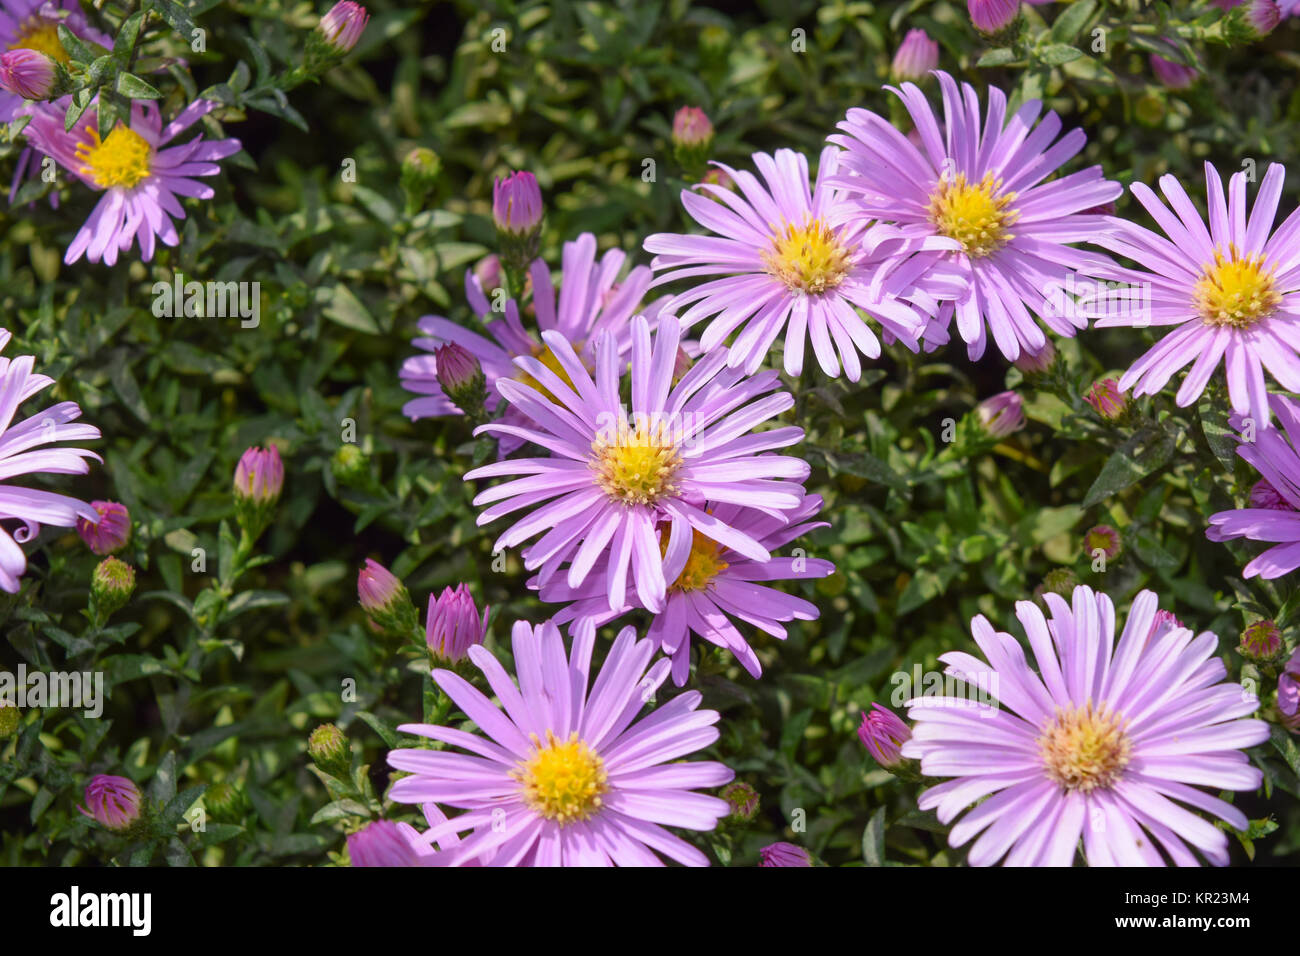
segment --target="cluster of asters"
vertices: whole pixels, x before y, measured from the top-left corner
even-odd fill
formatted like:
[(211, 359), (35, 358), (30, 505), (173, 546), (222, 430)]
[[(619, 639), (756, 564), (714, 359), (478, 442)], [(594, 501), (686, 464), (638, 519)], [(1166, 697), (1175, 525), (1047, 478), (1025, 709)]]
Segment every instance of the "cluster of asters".
[[(752, 170), (716, 165), (681, 202), (703, 233), (648, 236), (649, 265), (626, 270), (622, 252), (597, 253), (593, 235), (565, 243), (558, 278), (535, 256), (544, 207), (534, 177), (520, 172), (498, 183), (493, 202), (503, 259), (467, 276), (466, 293), (486, 335), (430, 315), (402, 372), (412, 418), (466, 412), (497, 442), (498, 460), (473, 470), (481, 525), (509, 519), (495, 549), (518, 549), (540, 599), (559, 606), (550, 621), (512, 628), (514, 679), (482, 644), (486, 624), (463, 586), (430, 601), (426, 637), (446, 664), (476, 666), (495, 702), (449, 665), (433, 670), (434, 681), (480, 732), (423, 723), (402, 728), (453, 749), (405, 748), (392, 751), (393, 799), (422, 806), (428, 829), (377, 823), (349, 838), (354, 863), (415, 865), (704, 865), (706, 856), (669, 829), (711, 831), (734, 805), (703, 792), (733, 779), (723, 764), (682, 759), (716, 742), (718, 716), (690, 689), (652, 706), (663, 682), (688, 683), (692, 637), (728, 650), (755, 679), (762, 671), (748, 629), (784, 638), (789, 621), (816, 619), (817, 607), (771, 584), (831, 574), (829, 561), (779, 551), (816, 526), (822, 500), (804, 491), (809, 465), (786, 451), (803, 437), (800, 427), (775, 421), (795, 404), (769, 360), (798, 377), (809, 349), (824, 375), (856, 381), (887, 344), (930, 351), (959, 336), (975, 360), (992, 344), (1008, 361), (1034, 363), (1051, 350), (1050, 336), (1071, 337), (1095, 323), (1172, 329), (1116, 383), (1115, 393), (1154, 394), (1190, 365), (1176, 402), (1193, 404), (1222, 364), (1246, 459), (1262, 473), (1249, 508), (1214, 516), (1210, 535), (1277, 542), (1245, 571), (1275, 577), (1300, 566), (1300, 406), (1268, 388), (1300, 389), (1300, 211), (1273, 230), (1285, 171), (1271, 165), (1248, 214), (1246, 172), (1224, 184), (1207, 164), (1208, 223), (1173, 176), (1131, 189), (1161, 232), (1110, 214), (1122, 190), (1096, 166), (1062, 174), (1087, 141), (1035, 100), (1010, 113), (1004, 92), (990, 88), (983, 108), (976, 90), (936, 71), (940, 112), (914, 81), (888, 88), (912, 120), (908, 133), (868, 109), (850, 109), (810, 170), (808, 157), (787, 148), (752, 156)], [(1194, 635), (1140, 594), (1118, 639), (1110, 599), (1079, 587), (1069, 601), (1048, 593), (1049, 619), (1030, 601), (1017, 608), (1039, 669), (1031, 670), (1019, 641), (976, 617), (971, 632), (985, 659), (953, 651), (944, 663), (995, 697), (998, 707), (920, 698), (909, 703), (913, 727), (879, 707), (864, 717), (861, 738), (881, 763), (948, 780), (926, 789), (919, 802), (947, 822), (978, 801), (949, 835), (973, 863), (1070, 864), (1082, 850), (1091, 865), (1227, 862), (1227, 837), (1195, 810), (1245, 830), (1245, 816), (1213, 792), (1257, 789), (1261, 777), (1242, 751), (1268, 737), (1253, 695), (1226, 681), (1214, 634)], [(179, 197), (210, 198), (200, 181), (240, 147), (235, 139), (169, 144), (214, 107), (199, 99), (167, 124), (148, 102), (101, 138), (93, 107), (66, 130), (58, 25), (101, 45), (74, 5), (2, 0), (0, 77), (32, 148), (105, 195), (66, 253), (110, 264), (135, 244), (147, 260), (157, 244), (176, 245)], [(30, 450), (53, 439), (98, 437), (88, 426), (8, 426), (17, 404), (48, 384), (23, 357), (0, 368), (5, 473), (85, 471), (84, 449)], [(57, 495), (0, 485), (0, 515), (22, 521), (20, 533), (0, 536), (0, 585), (14, 591), (39, 522), (104, 524), (101, 510)], [(1140, 315), (1060, 308), (1047, 294), (1069, 274), (1150, 287), (1149, 306)], [(361, 599), (385, 627), (410, 628), (401, 582), (378, 565), (362, 570)], [(86, 812), (114, 830), (141, 812), (130, 780), (101, 779)], [(237, 475), (251, 523), (265, 518), (255, 497), (284, 478), (277, 456)], [(342, 2), (321, 23), (322, 42), (351, 47), (365, 24), (361, 8)], [(938, 47), (914, 30), (894, 66), (921, 82), (937, 63)], [(712, 129), (698, 109), (678, 118), (681, 155), (704, 152)], [(808, 865), (807, 851), (779, 843), (763, 852), (764, 865)], [(599, 627), (628, 620), (591, 676)], [(1295, 681), (1289, 670), (1282, 711), (1295, 714)], [(64, 423), (77, 417), (70, 402), (51, 411)], [(649, 290), (668, 283), (676, 293), (648, 302)]]
[[(1270, 236), (1284, 170), (1270, 166), (1248, 220), (1243, 173), (1224, 188), (1208, 166), (1209, 226), (1173, 178), (1161, 180), (1173, 214), (1140, 183), (1132, 190), (1168, 238), (1109, 214), (1122, 190), (1094, 167), (1062, 175), (1061, 167), (1083, 150), (1086, 138), (1031, 101), (1009, 116), (1005, 94), (992, 88), (983, 114), (975, 90), (937, 72), (941, 115), (914, 82), (893, 90), (914, 122), (911, 137), (867, 109), (851, 109), (810, 173), (807, 157), (787, 149), (752, 156), (753, 171), (722, 165), (681, 200), (704, 234), (649, 236), (650, 265), (624, 273), (622, 252), (598, 258), (592, 235), (565, 244), (560, 284), (540, 259), (526, 265), (533, 301), (488, 296), (509, 283), (498, 260), (466, 276), (467, 293), (487, 335), (435, 316), (422, 319), (421, 354), (403, 367), (411, 418), (485, 409), (496, 417), (476, 430), (498, 439), (499, 460), (467, 473), (467, 480), (507, 479), (479, 491), (480, 525), (509, 519), (494, 549), (518, 548), (540, 598), (562, 606), (544, 626), (514, 628), (517, 686), (482, 646), (468, 651), (497, 696), (497, 705), (447, 668), (433, 677), (483, 734), (420, 724), (406, 730), (467, 751), (394, 750), (394, 799), (426, 806), (430, 829), (383, 836), (404, 863), (515, 865), (705, 862), (662, 827), (711, 830), (731, 805), (688, 790), (731, 778), (716, 763), (668, 764), (718, 738), (694, 691), (631, 723), (662, 680), (688, 681), (692, 635), (729, 650), (756, 679), (762, 669), (740, 626), (784, 637), (783, 622), (816, 617), (816, 607), (767, 585), (834, 571), (827, 562), (773, 554), (813, 526), (822, 501), (802, 489), (808, 465), (782, 451), (801, 440), (799, 427), (771, 421), (793, 405), (768, 357), (797, 377), (809, 346), (824, 375), (856, 381), (886, 343), (929, 351), (958, 334), (975, 360), (992, 344), (1011, 362), (1032, 362), (1052, 349), (1048, 335), (1072, 336), (1088, 327), (1089, 311), (1056, 309), (1045, 293), (1067, 274), (1154, 285), (1151, 312), (1096, 323), (1177, 326), (1100, 401), (1156, 392), (1181, 368), (1193, 364), (1177, 402), (1193, 403), (1222, 359), (1234, 410), (1266, 435), (1241, 451), (1270, 481), (1267, 507), (1215, 517), (1215, 535), (1300, 534), (1296, 406), (1263, 388), (1265, 370), (1287, 390), (1300, 387), (1300, 213)], [(1091, 865), (1227, 862), (1227, 836), (1193, 809), (1246, 829), (1242, 812), (1207, 791), (1252, 790), (1261, 780), (1242, 750), (1267, 738), (1254, 695), (1226, 681), (1214, 634), (1195, 635), (1141, 594), (1118, 641), (1110, 599), (1079, 587), (1070, 602), (1049, 593), (1050, 620), (1030, 601), (1018, 609), (1039, 666), (1031, 671), (1018, 642), (977, 617), (971, 631), (988, 661), (960, 653), (944, 656), (952, 670), (996, 693), (997, 706), (977, 711), (919, 698), (910, 703), (913, 728), (879, 706), (864, 717), (861, 740), (883, 765), (949, 781), (924, 791), (920, 804), (946, 821), (983, 799), (950, 834), (955, 847), (975, 838), (970, 862), (1068, 866), (1082, 849)], [(496, 200), (535, 211), (523, 221), (496, 210), (502, 231), (539, 228), (542, 203), (529, 173), (499, 182)], [(625, 626), (589, 694), (587, 669), (597, 628), (637, 610), (648, 620), (643, 641)], [(712, 136), (696, 109), (679, 115), (679, 153)], [(763, 865), (808, 865), (808, 852), (783, 843), (764, 851)], [(1300, 563), (1294, 544), (1247, 570), (1282, 573)], [(651, 289), (671, 282), (677, 294), (643, 303)], [(924, 38), (912, 33), (910, 55), (925, 57)], [(371, 859), (364, 830), (353, 841)], [(465, 811), (447, 819), (437, 804)]]

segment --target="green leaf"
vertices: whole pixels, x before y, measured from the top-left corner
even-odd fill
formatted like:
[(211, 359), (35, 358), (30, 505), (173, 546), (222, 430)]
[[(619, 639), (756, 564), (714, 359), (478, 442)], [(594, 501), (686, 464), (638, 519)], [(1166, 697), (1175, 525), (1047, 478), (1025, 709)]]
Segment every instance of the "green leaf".
[(323, 297), (326, 303), (322, 311), (325, 317), (342, 326), (372, 335), (378, 335), (381, 330), (364, 305), (344, 284), (340, 283), (330, 288), (320, 290), (318, 297)]
[(883, 866), (885, 862), (884, 838), (886, 827), (886, 807), (880, 807), (873, 815), (863, 832), (862, 841), (862, 849), (864, 864), (871, 867)]
[(147, 14), (146, 10), (139, 10), (127, 18), (122, 24), (114, 43), (113, 54), (119, 61), (123, 67), (127, 65), (139, 37), (142, 25)]
[(1114, 495), (1138, 482), (1166, 464), (1172, 456), (1175, 446), (1174, 438), (1162, 429), (1148, 429), (1133, 436), (1120, 447), (1107, 461), (1085, 497), (1082, 506), (1088, 508)]
[(1050, 30), (1050, 39), (1057, 44), (1068, 44), (1074, 41), (1096, 9), (1095, 0), (1077, 0), (1059, 15)]
[(116, 84), (116, 89), (118, 93), (132, 100), (151, 99), (160, 99), (163, 95), (151, 85), (142, 79), (130, 73), (123, 72), (118, 74)]
[(984, 53), (976, 63), (976, 67), (998, 67), (1013, 63), (1017, 58), (1013, 50), (1009, 48), (995, 48)]
[(1038, 58), (1048, 66), (1058, 66), (1083, 57), (1084, 53), (1077, 48), (1064, 44), (1052, 44), (1038, 51)]

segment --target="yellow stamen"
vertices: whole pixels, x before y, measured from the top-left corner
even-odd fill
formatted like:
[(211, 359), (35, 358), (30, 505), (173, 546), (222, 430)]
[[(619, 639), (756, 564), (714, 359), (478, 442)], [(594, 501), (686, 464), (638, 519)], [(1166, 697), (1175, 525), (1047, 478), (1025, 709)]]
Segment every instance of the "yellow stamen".
[(599, 484), (613, 500), (628, 505), (652, 504), (676, 492), (673, 477), (683, 461), (674, 443), (667, 435), (664, 422), (652, 424), (641, 418), (633, 429), (625, 422), (620, 422), (616, 435), (598, 437), (593, 443), (591, 464)]
[(59, 41), (57, 30), (57, 21), (35, 14), (26, 19), (18, 28), (14, 41), (9, 45), (8, 50), (29, 49), (42, 53), (65, 65), (71, 60)]
[(1131, 744), (1126, 734), (1122, 718), (1103, 709), (1095, 709), (1090, 701), (1082, 708), (1069, 707), (1057, 710), (1055, 718), (1038, 739), (1038, 745), (1048, 776), (1066, 790), (1087, 793), (1099, 787), (1109, 787), (1119, 779), (1131, 756)]
[(802, 227), (787, 223), (783, 230), (773, 226), (772, 247), (761, 254), (767, 272), (785, 284), (791, 292), (820, 294), (839, 285), (851, 269), (850, 253), (837, 236), (822, 220), (810, 218)]
[(602, 805), (601, 797), (609, 788), (603, 761), (575, 732), (566, 741), (561, 741), (548, 729), (544, 746), (535, 734), (531, 738), (536, 751), (526, 760), (521, 761), (512, 776), (523, 784), (523, 797), (528, 806), (541, 816), (563, 825), (588, 818)]
[[(720, 559), (719, 555), (722, 545), (693, 529), (691, 550), (682, 570), (669, 588), (670, 591), (704, 591), (720, 573), (729, 567), (728, 563)], [(665, 530), (661, 537), (661, 552), (666, 553), (670, 536), (669, 530)]]
[(1193, 289), (1193, 300), (1205, 324), (1245, 329), (1271, 314), (1282, 300), (1282, 295), (1276, 290), (1273, 269), (1265, 267), (1264, 255), (1244, 256), (1231, 244), (1227, 256), (1216, 250), (1214, 263), (1205, 267), (1202, 277)]
[(84, 163), (80, 171), (89, 177), (100, 187), (106, 189), (114, 187), (132, 188), (150, 175), (151, 148), (144, 138), (128, 127), (120, 124), (114, 127), (102, 142), (93, 123), (87, 130), (90, 139), (76, 145), (76, 156)]
[(1001, 183), (990, 172), (977, 184), (968, 183), (964, 174), (941, 179), (932, 195), (929, 207), (930, 219), (940, 233), (961, 243), (966, 253), (973, 258), (989, 256), (1015, 237), (1007, 228), (1018, 219), (1020, 213), (1008, 207), (1017, 194), (1013, 192), (1001, 194)]

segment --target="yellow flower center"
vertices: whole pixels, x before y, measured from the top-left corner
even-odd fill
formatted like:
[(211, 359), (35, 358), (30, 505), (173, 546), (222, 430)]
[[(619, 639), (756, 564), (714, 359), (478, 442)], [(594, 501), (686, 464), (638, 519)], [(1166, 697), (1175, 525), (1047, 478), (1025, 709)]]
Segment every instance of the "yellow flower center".
[(961, 243), (967, 255), (976, 258), (987, 256), (998, 250), (1014, 236), (1007, 228), (1018, 219), (1018, 212), (1008, 207), (1017, 194), (1013, 192), (1000, 195), (1001, 183), (989, 173), (978, 183), (968, 183), (964, 174), (941, 179), (930, 200), (929, 211), (931, 221), (940, 233)]
[(114, 127), (102, 142), (93, 123), (87, 130), (90, 138), (75, 147), (76, 156), (84, 163), (80, 170), (102, 188), (122, 187), (130, 189), (150, 175), (151, 148), (145, 139), (128, 127), (120, 124)]
[(1048, 776), (1066, 790), (1087, 793), (1099, 787), (1109, 787), (1117, 781), (1131, 757), (1131, 744), (1124, 730), (1123, 719), (1104, 710), (1095, 710), (1090, 702), (1083, 708), (1067, 707), (1057, 711), (1055, 718), (1038, 739), (1038, 745)]
[(784, 231), (773, 226), (772, 247), (761, 255), (767, 272), (782, 282), (791, 292), (820, 294), (839, 285), (851, 269), (850, 253), (840, 241), (838, 236), (820, 219), (810, 219), (801, 227), (786, 223)]
[(632, 428), (625, 422), (619, 422), (617, 435), (598, 437), (592, 444), (592, 465), (598, 484), (613, 500), (628, 505), (652, 504), (677, 491), (673, 479), (682, 461), (675, 444), (666, 434), (665, 422), (652, 424), (642, 419)]
[(1201, 278), (1193, 289), (1193, 300), (1205, 324), (1245, 329), (1272, 313), (1283, 298), (1275, 287), (1273, 270), (1265, 267), (1263, 255), (1243, 256), (1230, 244), (1228, 257), (1216, 250), (1214, 263), (1206, 267)]
[(37, 14), (29, 17), (20, 25), (13, 41), (9, 46), (8, 50), (29, 49), (42, 53), (65, 65), (71, 60), (59, 41), (57, 30), (57, 22)]
[(574, 733), (566, 741), (560, 741), (548, 729), (545, 746), (534, 734), (532, 738), (536, 751), (529, 759), (520, 762), (513, 776), (522, 783), (524, 800), (530, 808), (543, 817), (563, 825), (588, 818), (601, 806), (601, 797), (609, 788), (603, 762), (595, 752)]
[[(558, 376), (564, 384), (572, 388), (574, 387), (570, 376), (550, 348), (544, 345), (538, 345), (533, 348), (532, 355), (544, 366)], [(529, 373), (521, 370), (515, 376), (516, 380), (536, 390), (545, 398), (557, 404), (562, 404), (554, 395)], [(581, 350), (581, 343), (574, 343), (575, 354)]]
[[(728, 563), (720, 559), (719, 554), (723, 546), (694, 529), (692, 533), (692, 544), (690, 553), (682, 570), (670, 586), (669, 591), (700, 591), (706, 589), (718, 575), (729, 567)], [(661, 537), (661, 553), (666, 553), (670, 535), (666, 530)]]

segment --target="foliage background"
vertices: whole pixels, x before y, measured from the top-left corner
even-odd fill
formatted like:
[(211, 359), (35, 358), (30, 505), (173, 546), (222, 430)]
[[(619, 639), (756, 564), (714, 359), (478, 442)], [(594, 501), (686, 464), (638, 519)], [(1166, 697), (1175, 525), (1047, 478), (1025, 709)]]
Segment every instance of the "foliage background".
[[(1219, 11), (1201, 4), (1078, 3), (1029, 8), (1026, 49), (989, 54), (960, 3), (760, 3), (754, 7), (673, 2), (371, 3), (372, 21), (356, 52), (320, 84), (297, 88), (277, 116), (249, 105), (250, 36), (268, 52), (272, 76), (294, 65), (318, 11), (306, 2), (200, 2), (188, 10), (208, 33), (206, 53), (194, 54), (164, 28), (150, 34), (146, 57), (185, 57), (156, 76), (173, 112), (194, 91), (219, 85), (228, 105), (205, 122), (243, 140), (245, 151), (223, 167), (214, 202), (188, 203), (181, 247), (113, 268), (60, 260), (94, 197), (64, 186), (58, 210), (30, 192), (0, 212), (0, 311), (17, 338), (8, 354), (31, 353), (59, 383), (49, 400), (75, 399), (103, 433), (104, 466), (59, 488), (128, 505), (137, 528), (127, 559), (139, 569), (136, 597), (99, 632), (83, 616), (94, 558), (72, 533), (44, 532), (20, 595), (0, 598), (0, 668), (105, 670), (110, 690), (104, 720), (37, 708), (0, 748), (0, 862), (8, 863), (303, 864), (341, 862), (345, 834), (377, 814), (413, 820), (407, 808), (382, 803), (393, 727), (429, 707), (427, 664), (376, 639), (356, 603), (355, 571), (370, 556), (402, 576), (421, 609), (430, 591), (464, 580), (492, 609), (492, 648), (508, 658), (508, 623), (550, 614), (527, 591), (517, 554), (498, 572), (460, 475), (489, 452), (459, 419), (407, 422), (396, 372), (422, 313), (473, 321), (462, 292), (463, 271), (492, 249), (491, 178), (520, 167), (538, 175), (548, 209), (542, 256), (557, 264), (560, 243), (586, 230), (646, 263), (639, 243), (649, 232), (686, 230), (668, 129), (678, 106), (703, 106), (718, 130), (714, 157), (741, 166), (753, 150), (798, 147), (813, 158), (848, 106), (897, 113), (883, 86), (893, 51), (908, 28), (923, 27), (942, 44), (941, 67), (1021, 98), (1038, 95), (1090, 136), (1083, 158), (1126, 184), (1173, 172), (1197, 195), (1203, 158), (1225, 171), (1294, 158), (1300, 121), (1298, 19), (1256, 45), (1212, 42)], [(1190, 627), (1215, 630), (1232, 673), (1243, 663), (1233, 649), (1243, 625), (1258, 616), (1277, 617), (1294, 645), (1299, 601), (1293, 582), (1244, 584), (1238, 570), (1252, 550), (1206, 542), (1204, 516), (1241, 500), (1252, 478), (1231, 452), (1222, 393), (1180, 413), (1167, 396), (1145, 404), (1137, 427), (1104, 426), (1080, 399), (1094, 378), (1128, 365), (1152, 338), (1119, 329), (1058, 344), (1070, 364), (1055, 388), (1025, 388), (1031, 425), (991, 453), (940, 457), (942, 423), (1021, 379), (996, 353), (971, 365), (961, 345), (918, 358), (896, 348), (855, 386), (806, 373), (795, 412), (831, 526), (803, 543), (840, 572), (803, 592), (823, 609), (821, 621), (794, 626), (788, 643), (757, 639), (766, 674), (755, 682), (723, 656), (702, 657), (695, 684), (725, 716), (715, 754), (762, 794), (758, 819), (700, 839), (722, 864), (753, 865), (760, 845), (789, 838), (831, 864), (960, 863), (932, 816), (915, 811), (915, 788), (875, 766), (854, 736), (863, 706), (890, 699), (890, 675), (969, 644), (968, 619), (981, 612), (1010, 630), (1014, 604), (1062, 565), (1125, 605), (1141, 587), (1153, 587)], [(221, 522), (233, 522), (229, 480), (242, 449), (271, 440), (284, 452), (288, 477), (277, 519), (259, 546), (267, 561), (240, 578), (223, 610), (201, 595), (220, 571)], [(1238, 797), (1264, 838), (1249, 848), (1258, 863), (1295, 862), (1300, 845), (1295, 746), (1283, 731), (1254, 758), (1266, 768), (1273, 799)], [(90, 825), (76, 809), (86, 779), (98, 771), (128, 775), (167, 810), (176, 838), (128, 844)], [(229, 319), (155, 318), (151, 286), (173, 278), (260, 281), (264, 312), (256, 330)], [(304, 753), (308, 732), (331, 719), (350, 735), (356, 775), (347, 785), (318, 776)], [(436, 150), (443, 171), (422, 212), (405, 215), (397, 170), (412, 146)], [(249, 808), (192, 832), (181, 815), (218, 782), (246, 793)], [(1093, 573), (1079, 538), (1099, 522), (1120, 528), (1126, 552), (1101, 575)], [(1166, 92), (1150, 74), (1148, 52), (1200, 64), (1204, 78), (1191, 91)], [(331, 464), (352, 419), (366, 472), (341, 479)], [(1107, 52), (1094, 52), (1084, 24), (1106, 27)], [(0, 170), (11, 171), (19, 146), (0, 145)], [(1300, 177), (1290, 179), (1281, 209), (1300, 200)], [(339, 700), (345, 678), (357, 681), (357, 703)], [(191, 569), (194, 547), (211, 557), (205, 574)], [(642, 181), (644, 159), (655, 159), (656, 181)], [(490, 48), (496, 28), (508, 37), (505, 53)], [(794, 29), (805, 30), (806, 50), (791, 49)], [(1120, 215), (1144, 216), (1126, 196)], [(789, 829), (802, 809), (807, 832)]]

